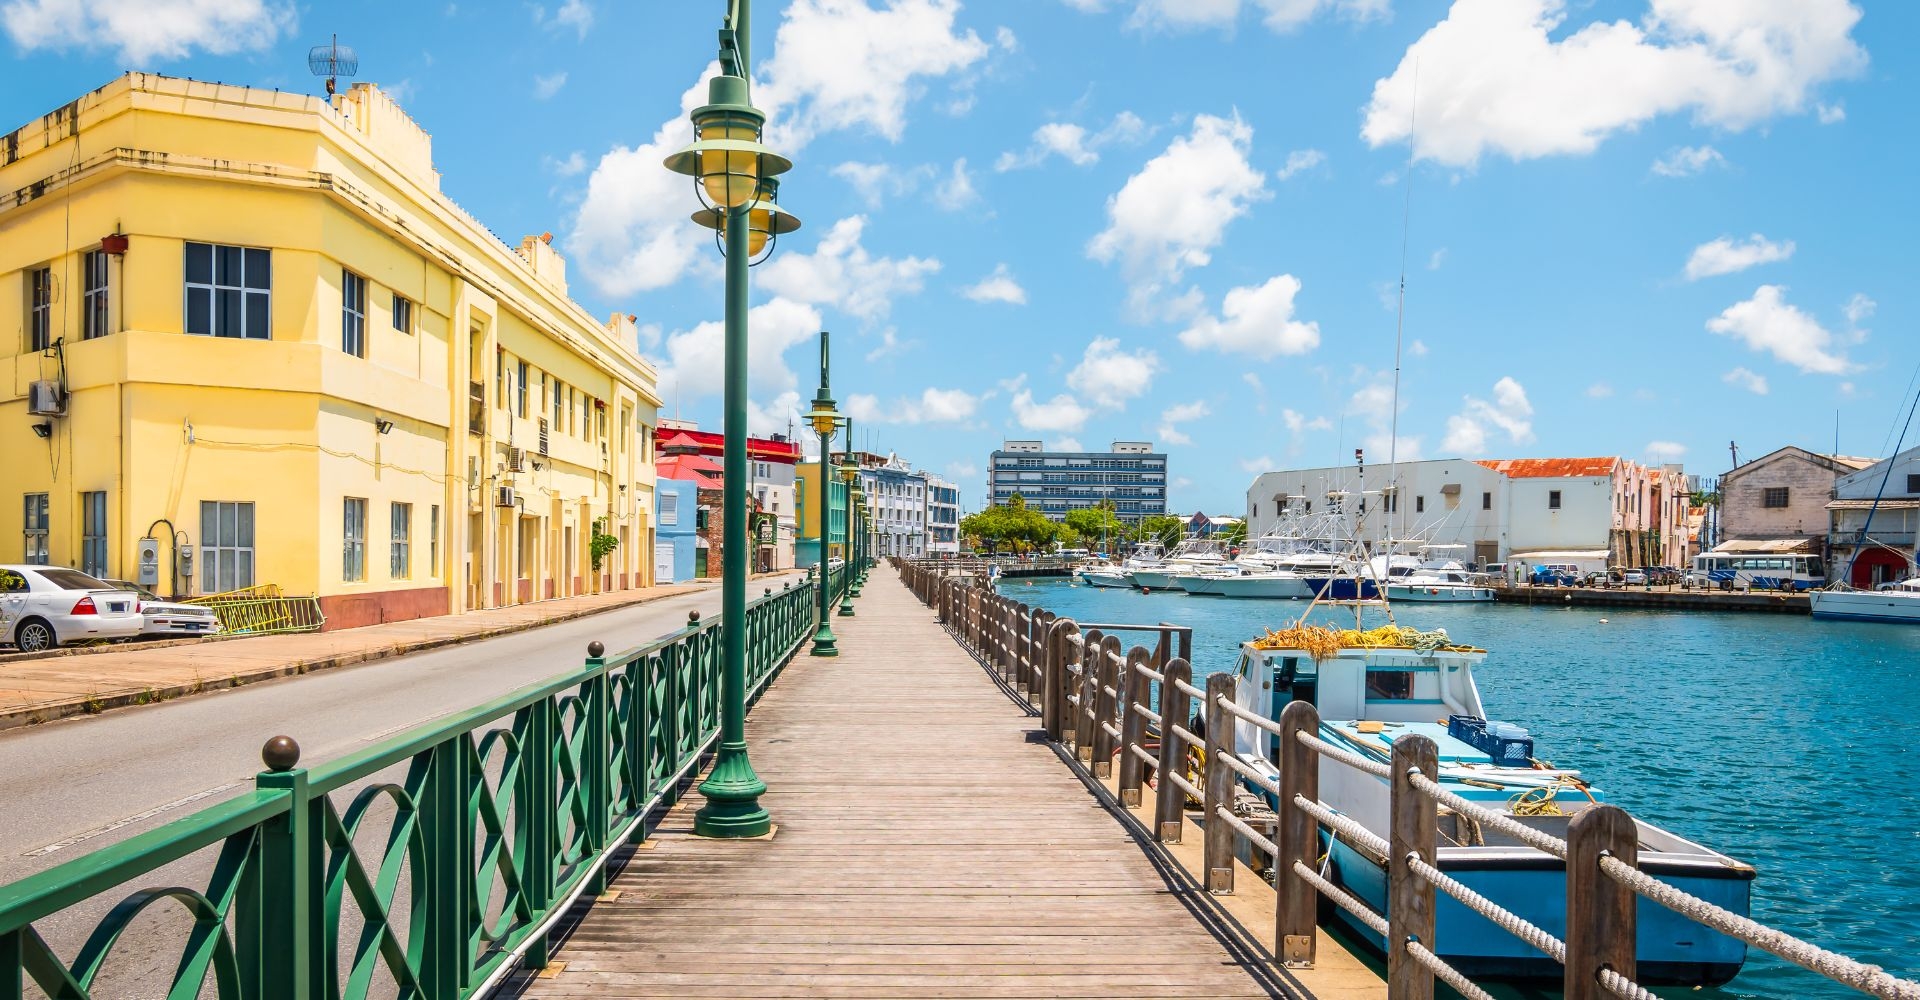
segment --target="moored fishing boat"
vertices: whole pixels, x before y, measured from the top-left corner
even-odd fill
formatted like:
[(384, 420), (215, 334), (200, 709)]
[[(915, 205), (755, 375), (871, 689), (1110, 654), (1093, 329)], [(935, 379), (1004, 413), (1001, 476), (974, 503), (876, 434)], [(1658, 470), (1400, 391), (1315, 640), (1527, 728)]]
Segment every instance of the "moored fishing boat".
[(1495, 600), (1492, 587), (1474, 581), (1463, 565), (1449, 554), (1449, 550), (1465, 549), (1465, 546), (1428, 544), (1421, 547), (1418, 566), (1405, 573), (1391, 575), (1387, 588), (1387, 595), (1391, 600), (1424, 603), (1486, 603)]
[(1110, 561), (1102, 560), (1084, 565), (1074, 574), (1080, 582), (1093, 587), (1128, 588), (1132, 586), (1126, 570)]
[(1179, 589), (1174, 581), (1176, 576), (1191, 575), (1209, 569), (1217, 569), (1228, 561), (1219, 543), (1212, 540), (1193, 538), (1181, 542), (1173, 551), (1153, 565), (1143, 565), (1131, 571), (1133, 586), (1146, 591)]
[[(1390, 626), (1366, 632), (1298, 626), (1242, 644), (1235, 701), (1251, 714), (1275, 720), (1292, 699), (1314, 703), (1321, 716), (1320, 738), (1362, 756), (1387, 761), (1394, 740), (1409, 733), (1425, 736), (1438, 747), (1439, 783), (1448, 791), (1553, 837), (1564, 838), (1572, 818), (1607, 799), (1580, 771), (1541, 763), (1527, 730), (1487, 718), (1473, 673), (1487, 651), (1450, 643), (1444, 631), (1426, 633)], [(1452, 878), (1557, 937), (1566, 935), (1566, 863), (1463, 815), (1442, 809), (1436, 865)], [(1636, 907), (1638, 979), (1645, 984), (1712, 985), (1732, 979), (1745, 960), (1745, 946), (1644, 899)], [(1466, 975), (1560, 979), (1561, 966), (1443, 892), (1436, 896), (1436, 953)], [(1734, 913), (1748, 914), (1754, 868), (1637, 818), (1640, 870)], [(1383, 838), (1389, 837), (1390, 789), (1383, 779), (1322, 756), (1318, 767), (1321, 802)], [(1325, 840), (1331, 877), (1379, 913), (1387, 910), (1386, 860), (1343, 836)], [(1277, 777), (1274, 738), (1244, 720), (1235, 726), (1235, 751), (1250, 767)], [(1384, 948), (1381, 936), (1336, 910), (1363, 937)], [(1264, 790), (1248, 785), (1278, 808)]]

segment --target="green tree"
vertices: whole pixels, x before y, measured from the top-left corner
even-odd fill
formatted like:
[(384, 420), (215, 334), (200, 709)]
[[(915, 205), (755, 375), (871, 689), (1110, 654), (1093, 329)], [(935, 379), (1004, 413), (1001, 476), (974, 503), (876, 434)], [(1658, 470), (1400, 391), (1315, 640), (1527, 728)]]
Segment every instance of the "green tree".
[(1022, 496), (1014, 495), (1006, 505), (994, 505), (963, 519), (960, 526), (962, 533), (977, 537), (995, 550), (1030, 551), (1049, 545), (1055, 538), (1055, 525), (1041, 514), (1027, 506)]
[(1064, 519), (1065, 525), (1073, 529), (1086, 541), (1105, 543), (1109, 540), (1117, 540), (1125, 537), (1125, 525), (1117, 518), (1112, 500), (1103, 500), (1094, 507), (1077, 509), (1069, 512)]
[(1185, 523), (1182, 519), (1169, 515), (1154, 515), (1142, 519), (1136, 527), (1135, 538), (1140, 541), (1154, 541), (1166, 548), (1172, 548), (1184, 537)]
[(1223, 544), (1230, 546), (1241, 546), (1246, 542), (1248, 530), (1246, 522), (1242, 521), (1217, 533), (1214, 537)]

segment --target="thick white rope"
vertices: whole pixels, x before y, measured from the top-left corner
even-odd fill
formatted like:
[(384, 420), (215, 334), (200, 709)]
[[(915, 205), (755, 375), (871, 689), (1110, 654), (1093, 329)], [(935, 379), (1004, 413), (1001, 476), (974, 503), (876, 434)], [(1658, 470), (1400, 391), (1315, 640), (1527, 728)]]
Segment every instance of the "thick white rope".
[(1189, 746), (1204, 746), (1206, 742), (1177, 723), (1166, 727), (1170, 734), (1179, 738)]
[(1296, 738), (1299, 742), (1321, 754), (1351, 767), (1384, 779), (1391, 779), (1391, 768), (1384, 762), (1367, 758), (1328, 742), (1311, 733), (1302, 730), (1296, 733)]
[(1110, 723), (1101, 722), (1099, 728), (1116, 740), (1123, 738), (1120, 728)]
[(1165, 679), (1163, 674), (1143, 664), (1135, 666), (1136, 671), (1139, 675), (1144, 676), (1154, 682), (1164, 682)]
[(1387, 919), (1370, 909), (1363, 903), (1336, 886), (1304, 863), (1297, 860), (1291, 864), (1294, 874), (1311, 885), (1322, 895), (1353, 915), (1375, 932), (1384, 936), (1388, 933), (1389, 924)]
[(1229, 699), (1222, 697), (1218, 700), (1222, 708), (1241, 721), (1246, 722), (1275, 735), (1283, 735), (1284, 731), (1278, 722), (1264, 717), (1251, 712)]
[(1601, 986), (1624, 1000), (1663, 1000), (1656, 995), (1611, 968), (1603, 968), (1598, 972), (1597, 979)]
[(1150, 754), (1138, 744), (1127, 744), (1127, 750), (1149, 767), (1158, 767), (1158, 762), (1157, 758)]
[(1407, 953), (1443, 981), (1470, 1000), (1493, 1000), (1493, 997), (1417, 941), (1410, 940), (1406, 943)]
[(1278, 846), (1272, 841), (1233, 814), (1225, 807), (1217, 806), (1215, 811), (1217, 817), (1233, 828), (1252, 844), (1271, 855), (1278, 855), (1279, 851)]
[(1182, 775), (1171, 773), (1164, 775), (1164, 779), (1172, 782), (1189, 796), (1197, 800), (1204, 800), (1204, 793)]
[(1177, 689), (1193, 698), (1201, 699), (1203, 703), (1206, 697), (1206, 692), (1202, 689), (1195, 686), (1185, 681), (1176, 679), (1174, 683)]
[(1826, 950), (1685, 893), (1610, 856), (1601, 855), (1600, 869), (1629, 889), (1681, 915), (1855, 989), (1888, 1000), (1920, 1000), (1920, 982), (1899, 979), (1874, 966), (1861, 963), (1850, 957)]
[(1296, 793), (1291, 803), (1306, 812), (1320, 822), (1358, 842), (1379, 857), (1385, 858), (1391, 850), (1389, 841), (1380, 837), (1351, 818), (1336, 812), (1322, 803), (1313, 802)]
[(1147, 707), (1144, 703), (1135, 702), (1130, 705), (1131, 709), (1139, 714), (1151, 723), (1155, 725), (1161, 724), (1162, 720), (1159, 713)]
[(1429, 864), (1417, 854), (1409, 853), (1407, 863), (1416, 874), (1516, 937), (1562, 964), (1566, 961), (1567, 947), (1564, 942), (1535, 925), (1493, 902)]
[(1471, 816), (1535, 848), (1562, 860), (1567, 858), (1567, 845), (1565, 841), (1519, 822), (1507, 814), (1493, 810), (1448, 791), (1419, 771), (1411, 771), (1409, 776), (1412, 787), (1459, 813)]

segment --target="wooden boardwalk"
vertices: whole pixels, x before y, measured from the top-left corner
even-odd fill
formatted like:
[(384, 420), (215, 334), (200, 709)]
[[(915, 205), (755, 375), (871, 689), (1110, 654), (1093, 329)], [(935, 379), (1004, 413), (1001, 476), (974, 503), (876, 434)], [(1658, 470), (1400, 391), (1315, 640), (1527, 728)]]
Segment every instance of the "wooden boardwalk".
[(561, 967), (517, 986), (522, 997), (1259, 997), (1303, 995), (1173, 866), (1151, 851), (1034, 731), (1039, 727), (934, 621), (888, 568), (876, 569), (853, 618), (834, 618), (842, 653), (837, 659), (798, 657), (749, 716), (749, 740), (777, 827), (771, 840), (707, 841), (690, 836), (696, 793), (674, 810), (655, 836), (557, 950)]

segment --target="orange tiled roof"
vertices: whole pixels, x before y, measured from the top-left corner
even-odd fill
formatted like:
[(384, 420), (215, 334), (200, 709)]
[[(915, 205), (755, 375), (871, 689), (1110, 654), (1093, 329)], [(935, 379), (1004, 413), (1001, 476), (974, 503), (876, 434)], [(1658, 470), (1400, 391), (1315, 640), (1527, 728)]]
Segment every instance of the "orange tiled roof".
[(1478, 464), (1513, 478), (1564, 478), (1609, 476), (1620, 459), (1614, 457), (1596, 457), (1592, 458), (1554, 458), (1532, 459), (1477, 460)]

